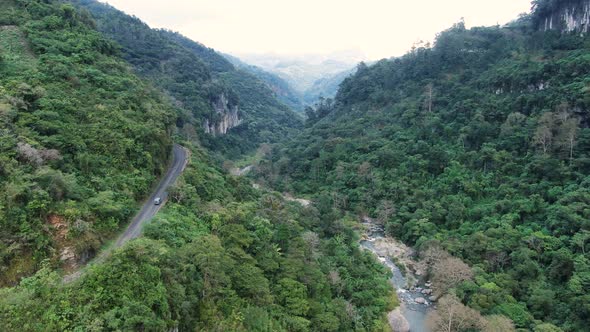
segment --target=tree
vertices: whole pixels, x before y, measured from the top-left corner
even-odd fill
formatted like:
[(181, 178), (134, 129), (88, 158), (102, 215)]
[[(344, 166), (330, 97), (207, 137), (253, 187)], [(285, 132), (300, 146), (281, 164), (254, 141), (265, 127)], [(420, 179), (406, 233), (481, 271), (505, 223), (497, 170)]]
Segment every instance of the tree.
[(309, 309), (309, 304), (307, 300), (307, 292), (305, 287), (306, 286), (292, 279), (284, 278), (279, 281), (278, 286), (278, 300), (287, 310), (291, 314), (299, 316), (305, 316)]
[(470, 267), (457, 257), (449, 257), (434, 263), (431, 269), (433, 283), (438, 294), (444, 294), (464, 281), (470, 280), (473, 276), (473, 274)]
[(201, 296), (207, 300), (218, 294), (222, 294), (224, 288), (231, 282), (226, 272), (231, 269), (233, 262), (227, 255), (218, 237), (211, 235), (201, 237), (198, 241), (191, 244), (186, 250), (185, 256), (187, 260), (193, 263), (198, 270), (198, 275), (203, 281), (201, 292)]
[(539, 324), (534, 327), (534, 332), (562, 332), (564, 331), (560, 328), (550, 323), (541, 323), (543, 324)]
[(18, 142), (17, 145), (17, 151), (20, 158), (24, 161), (36, 166), (40, 166), (43, 162), (43, 158), (42, 158), (40, 153), (41, 152), (27, 143)]
[(572, 243), (574, 244), (582, 250), (583, 255), (585, 255), (585, 249), (586, 243), (590, 238), (590, 231), (586, 230), (581, 230), (575, 234), (572, 238)]
[(580, 118), (576, 117), (571, 117), (564, 120), (559, 128), (559, 144), (565, 148), (569, 155), (569, 159), (572, 160), (574, 153), (574, 148), (576, 143), (577, 133), (580, 123)]
[(491, 315), (484, 317), (485, 321), (484, 325), (483, 332), (512, 332), (516, 330), (512, 321), (508, 318), (502, 315)]
[(382, 200), (379, 205), (378, 208), (378, 219), (381, 224), (384, 224), (389, 221), (390, 217), (394, 215), (396, 213), (396, 209), (393, 202), (389, 200)]
[(486, 322), (478, 311), (465, 306), (460, 301), (455, 295), (448, 294), (442, 297), (439, 301), (437, 306), (437, 310), (434, 310), (427, 315), (427, 324), (433, 332), (454, 332), (465, 331), (473, 329), (477, 330), (481, 330), (485, 328)]
[(539, 120), (539, 124), (534, 134), (533, 141), (542, 148), (543, 154), (547, 154), (552, 145), (553, 135), (553, 128), (555, 124), (555, 119), (553, 113), (547, 112), (543, 114)]
[(450, 289), (455, 287), (464, 281), (472, 279), (473, 275), (471, 268), (460, 259), (452, 256), (437, 245), (430, 245), (422, 254), (423, 260), (429, 267), (429, 271), (432, 276), (432, 280), (434, 285), (435, 291), (439, 296), (446, 294)]
[(431, 113), (432, 112), (433, 100), (433, 85), (432, 83), (428, 83), (426, 86), (425, 91), (425, 98), (426, 96), (425, 105), (426, 110), (427, 108), (428, 113)]

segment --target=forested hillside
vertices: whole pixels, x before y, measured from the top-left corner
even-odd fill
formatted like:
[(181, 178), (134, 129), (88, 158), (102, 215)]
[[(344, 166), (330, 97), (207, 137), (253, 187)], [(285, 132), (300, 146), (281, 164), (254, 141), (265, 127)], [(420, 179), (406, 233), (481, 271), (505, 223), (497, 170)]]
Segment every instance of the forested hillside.
[(136, 330), (167, 331), (171, 329), (210, 331), (386, 331), (385, 312), (392, 309), (397, 300), (388, 283), (386, 271), (370, 254), (359, 249), (352, 221), (339, 220), (330, 205), (307, 208), (284, 201), (279, 194), (254, 190), (247, 180), (232, 177), (210, 166), (211, 161), (199, 150), (193, 149), (192, 160), (182, 179), (170, 193), (171, 200), (166, 207), (144, 230), (145, 237), (130, 243), (110, 256), (103, 263), (92, 265), (78, 281), (64, 285), (60, 277), (47, 262), (37, 274), (22, 281), (18, 287), (0, 289), (0, 329), (8, 331), (122, 331)]
[(224, 56), (235, 66), (251, 73), (267, 84), (269, 88), (273, 91), (277, 98), (279, 100), (295, 111), (302, 112), (304, 108), (302, 97), (299, 92), (292, 88), (289, 83), (277, 75), (273, 73), (266, 71), (259, 67), (245, 63), (238, 58), (231, 55), (225, 54)]
[(303, 94), (303, 98), (304, 102), (307, 106), (311, 106), (315, 104), (321, 98), (334, 98), (338, 91), (339, 87), (342, 82), (346, 78), (354, 73), (355, 69), (346, 70), (332, 75), (330, 75), (322, 78), (315, 81), (310, 88), (306, 89)]
[[(389, 283), (391, 273), (368, 252), (359, 249), (358, 219), (368, 216), (382, 224), (387, 234), (414, 247), (425, 265), (423, 281), (432, 280), (437, 311), (429, 317), (445, 331), (511, 331), (516, 328), (538, 332), (587, 331), (590, 323), (590, 75), (589, 0), (535, 0), (533, 12), (505, 26), (466, 28), (462, 22), (439, 34), (434, 44), (415, 48), (406, 55), (369, 65), (361, 63), (354, 74), (343, 81), (334, 99), (321, 99), (314, 109), (308, 108), (305, 129), (296, 114), (278, 100), (269, 85), (254, 74), (239, 70), (213, 50), (171, 31), (151, 29), (138, 19), (92, 0), (1, 0), (0, 9), (0, 331), (388, 331), (387, 313), (397, 306), (397, 297)], [(90, 260), (124, 227), (166, 167), (173, 141), (192, 151), (189, 164), (175, 185), (168, 190), (167, 203), (143, 231), (143, 237), (111, 251), (66, 281), (63, 277)], [(221, 170), (219, 157), (235, 157), (251, 151), (262, 143), (277, 143), (257, 166), (258, 186)], [(264, 187), (314, 198), (308, 207)]]
[[(211, 150), (233, 157), (249, 152), (262, 143), (273, 143), (294, 133), (301, 125), (299, 117), (291, 110), (276, 99), (272, 90), (256, 77), (242, 70), (238, 70), (220, 54), (211, 49), (171, 31), (152, 29), (137, 18), (128, 15), (106, 4), (91, 0), (74, 0), (78, 5), (88, 10), (97, 23), (97, 29), (120, 44), (123, 58), (132, 64), (137, 72), (171, 95), (177, 102), (177, 106), (183, 109), (184, 113), (179, 119), (177, 124), (181, 129), (181, 134), (188, 138), (199, 137), (201, 142)], [(204, 123), (208, 123), (212, 129), (210, 134), (205, 134), (203, 130)], [(228, 104), (221, 102), (221, 108), (217, 107), (222, 99)], [(236, 110), (238, 114), (230, 114)]]
[[(111, 235), (134, 213), (136, 202), (146, 194), (157, 177), (166, 166), (172, 142), (170, 134), (175, 117), (173, 108), (152, 88), (135, 77), (126, 63), (114, 56), (118, 47), (92, 29), (91, 18), (75, 11), (71, 5), (49, 5), (36, 1), (3, 2), (0, 19), (0, 285), (13, 284), (20, 276), (29, 274), (37, 268), (43, 259), (60, 257), (70, 264), (74, 257), (91, 257), (107, 236)], [(62, 227), (68, 227), (72, 237), (61, 238)]]
[[(360, 250), (353, 220), (341, 218), (331, 205), (304, 207), (273, 192), (254, 189), (249, 181), (229, 175), (216, 166), (208, 150), (200, 147), (198, 137), (174, 135), (183, 124), (185, 107), (172, 95), (167, 97), (136, 76), (138, 65), (130, 66), (120, 56), (132, 61), (117, 43), (100, 35), (90, 14), (60, 0), (17, 0), (0, 2), (0, 283), (0, 331), (311, 331), (383, 331), (388, 326), (384, 315), (396, 305), (396, 297), (388, 282), (388, 271), (369, 254)], [(67, 282), (62, 277), (99, 252), (101, 244), (112, 238), (134, 213), (137, 205), (165, 168), (173, 139), (191, 150), (191, 160), (177, 184), (169, 190), (168, 203), (144, 230), (144, 237), (105, 254)], [(236, 70), (215, 73), (219, 86), (236, 92), (242, 103), (261, 106), (249, 114), (261, 119), (270, 99), (261, 82)], [(178, 65), (207, 69), (224, 63), (184, 61)], [(238, 136), (255, 145), (257, 137), (275, 137), (284, 131)], [(280, 114), (269, 120), (271, 126), (285, 125)], [(158, 71), (157, 75), (171, 84), (178, 79)], [(161, 36), (192, 44), (160, 31)], [(263, 124), (248, 124), (254, 128), (268, 128)], [(204, 70), (203, 83), (209, 81)]]
[[(434, 45), (417, 48), (402, 57), (378, 62), (371, 66), (359, 65), (356, 74), (343, 82), (334, 102), (324, 101), (309, 118), (306, 130), (296, 138), (276, 148), (259, 167), (260, 178), (277, 189), (308, 195), (342, 210), (375, 217), (385, 224), (388, 234), (420, 249), (437, 245), (471, 265), (474, 278), (450, 290), (465, 304), (486, 314), (501, 314), (510, 318), (517, 327), (541, 331), (583, 331), (590, 327), (590, 257), (588, 253), (590, 232), (590, 40), (583, 35), (555, 29), (545, 32), (534, 24), (539, 13), (535, 12), (506, 26), (466, 29), (462, 22), (439, 34)], [(537, 8), (543, 8), (543, 1), (536, 1)]]

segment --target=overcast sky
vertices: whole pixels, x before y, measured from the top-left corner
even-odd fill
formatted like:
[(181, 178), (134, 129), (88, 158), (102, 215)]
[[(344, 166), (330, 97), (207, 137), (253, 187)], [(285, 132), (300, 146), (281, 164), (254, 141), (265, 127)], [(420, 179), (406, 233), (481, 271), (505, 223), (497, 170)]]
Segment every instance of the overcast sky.
[(468, 26), (504, 24), (516, 18), (519, 13), (529, 12), (531, 0), (311, 0), (102, 0), (147, 22), (150, 26), (174, 30), (217, 50), (234, 54), (259, 53), (272, 52), (282, 54), (327, 53), (345, 50), (357, 50), (362, 52), (368, 60), (401, 55), (411, 48), (412, 44), (419, 40), (431, 41), (436, 33), (449, 27), (463, 16)]

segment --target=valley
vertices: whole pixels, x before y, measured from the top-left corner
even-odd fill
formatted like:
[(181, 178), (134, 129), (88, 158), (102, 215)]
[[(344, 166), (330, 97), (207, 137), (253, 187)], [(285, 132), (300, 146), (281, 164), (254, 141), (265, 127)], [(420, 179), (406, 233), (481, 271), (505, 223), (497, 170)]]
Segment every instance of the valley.
[[(586, 331), (590, 325), (590, 105), (590, 0), (533, 0), (529, 11), (502, 25), (470, 26), (461, 18), (429, 42), (416, 42), (406, 54), (370, 61), (360, 50), (317, 54), (302, 47), (300, 54), (257, 52), (247, 49), (224, 53), (178, 32), (148, 23), (107, 3), (92, 0), (5, 0), (0, 3), (0, 331), (230, 331), (563, 332)], [(199, 16), (181, 15), (178, 24), (194, 35), (229, 37), (241, 45), (258, 45), (263, 36), (247, 34), (251, 26), (224, 25), (224, 32), (200, 29), (226, 16), (233, 21), (245, 4), (171, 3), (166, 12), (197, 10)], [(331, 32), (334, 41), (396, 43), (395, 33), (345, 36), (337, 28), (344, 17), (319, 5), (308, 8), (310, 27), (315, 16), (321, 17), (321, 32)], [(271, 16), (250, 12), (252, 27), (287, 14), (275, 8)], [(305, 38), (283, 42), (285, 30), (275, 25), (268, 35), (291, 48)], [(359, 30), (371, 24), (359, 15), (353, 16)], [(449, 11), (462, 13), (466, 6), (448, 4)], [(149, 9), (160, 4), (140, 3)]]

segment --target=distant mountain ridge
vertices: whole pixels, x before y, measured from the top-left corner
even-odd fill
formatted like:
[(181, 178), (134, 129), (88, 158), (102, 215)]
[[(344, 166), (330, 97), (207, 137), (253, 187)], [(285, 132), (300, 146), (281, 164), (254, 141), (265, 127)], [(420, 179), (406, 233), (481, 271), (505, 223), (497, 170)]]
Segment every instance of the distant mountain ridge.
[(346, 52), (338, 52), (322, 55), (311, 54), (305, 55), (296, 55), (258, 54), (246, 54), (238, 55), (240, 59), (246, 62), (260, 67), (267, 71), (271, 71), (287, 81), (297, 90), (302, 92), (312, 87), (317, 80), (354, 68), (357, 64), (366, 59), (360, 52), (352, 51)]
[(365, 57), (355, 52), (342, 52), (325, 55), (311, 55), (287, 56), (272, 54), (235, 56), (231, 55), (226, 56), (233, 64), (250, 72), (266, 82), (277, 93), (277, 97), (286, 104), (295, 109), (301, 111), (307, 106), (312, 106), (321, 98), (334, 98), (341, 82), (355, 71), (357, 65)]
[(355, 73), (356, 67), (350, 69), (327, 76), (319, 79), (314, 82), (311, 87), (307, 88), (303, 93), (303, 100), (306, 105), (312, 105), (318, 101), (321, 97), (326, 98), (331, 98), (335, 97), (338, 91), (340, 85), (346, 78)]
[(302, 111), (304, 107), (302, 100), (302, 95), (297, 91), (285, 80), (279, 76), (269, 71), (267, 71), (257, 66), (248, 64), (236, 57), (229, 54), (223, 54), (234, 66), (249, 72), (265, 82), (274, 93), (279, 100), (296, 111)]

